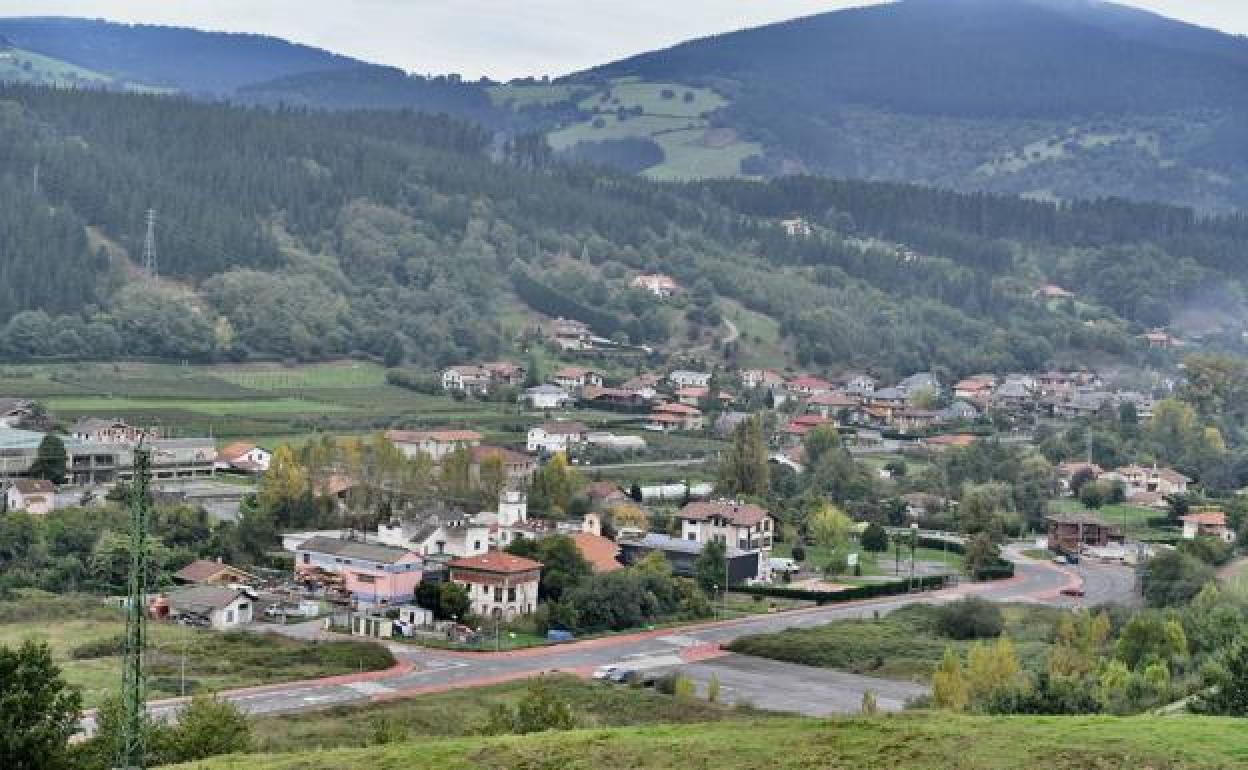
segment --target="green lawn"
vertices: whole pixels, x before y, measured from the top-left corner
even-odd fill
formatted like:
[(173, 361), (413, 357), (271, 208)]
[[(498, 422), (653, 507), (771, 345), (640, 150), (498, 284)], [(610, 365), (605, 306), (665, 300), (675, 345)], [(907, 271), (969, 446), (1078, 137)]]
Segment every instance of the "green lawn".
[[(591, 115), (586, 119), (563, 127), (549, 134), (548, 141), (555, 150), (565, 150), (582, 141), (597, 141), (640, 138), (653, 140), (663, 151), (665, 160), (643, 172), (648, 177), (668, 181), (712, 177), (733, 177), (741, 175), (740, 165), (743, 158), (762, 153), (762, 145), (744, 141), (731, 130), (713, 129), (704, 115), (728, 105), (725, 98), (711, 89), (690, 87), (678, 84), (643, 82), (633, 77), (613, 80), (609, 88), (599, 89), (582, 99), (577, 106)], [(621, 120), (617, 112), (620, 108), (631, 109), (640, 107), (644, 112), (640, 115), (629, 115)], [(663, 98), (663, 91), (672, 91), (672, 98)], [(690, 101), (685, 101), (685, 94), (691, 94)]]
[[(253, 685), (313, 678), (383, 668), (393, 665), (393, 658), (380, 646), (363, 641), (303, 642), (268, 634), (220, 633), (155, 622), (149, 624), (148, 687), (152, 699), (181, 695), (182, 658), (185, 653), (187, 693), (220, 691)], [(30, 638), (47, 642), (67, 681), (81, 688), (85, 707), (94, 707), (119, 690), (121, 678), (120, 639), (124, 631), (124, 615), (93, 597), (30, 596), (0, 604), (0, 645), (15, 646)]]
[(1106, 505), (1097, 511), (1091, 511), (1074, 499), (1062, 499), (1051, 502), (1049, 507), (1056, 512), (1069, 513), (1093, 513), (1110, 523), (1123, 528), (1128, 539), (1151, 540), (1174, 538), (1181, 534), (1181, 527), (1159, 526), (1154, 525), (1149, 521), (1166, 517), (1165, 511), (1125, 504)]
[(367, 362), (348, 361), (290, 367), (270, 364), (209, 367), (208, 372), (219, 378), (252, 390), (276, 390), (373, 387), (385, 385), (385, 369), (379, 365)]
[[(522, 681), (486, 687), (451, 691), (382, 704), (342, 707), (296, 715), (260, 717), (254, 723), (258, 751), (273, 752), (295, 751), (307, 747), (364, 747), (373, 743), (380, 726), (399, 731), (403, 740), (427, 737), (455, 737), (472, 735), (488, 722), (490, 708), (497, 703), (512, 705), (529, 691), (529, 682)], [(589, 682), (570, 675), (550, 675), (543, 680), (552, 693), (570, 705), (579, 725), (588, 728), (618, 727), (662, 723), (710, 722), (744, 717), (742, 711), (697, 700), (679, 701), (651, 690)]]
[[(734, 652), (890, 679), (927, 682), (947, 647), (951, 646), (964, 652), (971, 642), (952, 640), (941, 634), (936, 627), (937, 607), (914, 604), (877, 619), (839, 621), (815, 628), (786, 630), (778, 633), (745, 637), (735, 641), (728, 647)], [(1026, 663), (1042, 661), (1049, 646), (1059, 610), (1027, 605), (1009, 605), (1001, 607), (1006, 623), (1004, 633), (1016, 644), (1019, 658)]]
[(79, 414), (108, 415), (119, 413), (152, 412), (156, 413), (171, 410), (182, 410), (211, 416), (295, 415), (340, 412), (350, 408), (339, 404), (293, 398), (280, 398), (226, 401), (166, 398), (162, 399), (113, 398), (93, 396), (53, 397), (46, 402), (49, 409), (58, 414)]
[[(902, 546), (899, 571), (895, 548), (890, 547), (887, 552), (879, 553), (868, 552), (855, 545), (849, 552), (858, 552), (863, 576), (909, 576), (910, 572), (911, 552), (908, 546)], [(963, 564), (963, 557), (959, 554), (949, 551), (919, 547), (915, 549), (914, 558), (915, 562), (929, 562), (945, 564), (954, 571), (961, 571)], [(820, 570), (833, 559), (835, 551), (818, 545), (803, 546), (806, 554), (803, 566)], [(792, 543), (776, 542), (773, 547), (772, 556), (778, 558), (789, 558), (792, 553)]]
[(184, 766), (207, 770), (529, 770), (647, 770), (697, 768), (712, 770), (798, 770), (872, 768), (880, 770), (990, 770), (1150, 768), (1170, 770), (1223, 770), (1248, 764), (1248, 738), (1239, 720), (1210, 718), (1172, 719), (1091, 717), (963, 717), (921, 713), (889, 717), (845, 719), (764, 718), (706, 724), (599, 729), (498, 738), (468, 738), (327, 751), (308, 750), (288, 755), (232, 756)]

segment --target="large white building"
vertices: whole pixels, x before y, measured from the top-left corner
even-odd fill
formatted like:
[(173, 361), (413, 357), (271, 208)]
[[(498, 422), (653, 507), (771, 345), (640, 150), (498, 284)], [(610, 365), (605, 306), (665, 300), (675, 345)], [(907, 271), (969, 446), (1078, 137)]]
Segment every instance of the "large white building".
[(552, 454), (559, 452), (565, 452), (586, 442), (589, 432), (587, 426), (578, 422), (564, 422), (560, 421), (547, 423), (531, 428), (528, 433), (526, 447), (529, 452), (542, 452)]

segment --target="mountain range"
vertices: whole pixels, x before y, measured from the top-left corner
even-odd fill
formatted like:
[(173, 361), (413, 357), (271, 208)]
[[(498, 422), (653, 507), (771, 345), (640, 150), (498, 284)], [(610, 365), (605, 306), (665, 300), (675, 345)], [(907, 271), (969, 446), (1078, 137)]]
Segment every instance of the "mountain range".
[(1209, 211), (1239, 210), (1248, 205), (1248, 40), (1097, 0), (903, 0), (897, 3), (833, 12), (699, 40), (607, 64), (551, 82), (530, 79), (504, 84), (464, 81), (454, 75), (424, 77), (268, 37), (58, 18), (0, 19), (0, 36), (44, 61), (25, 71), (0, 69), (0, 78), (49, 81), (50, 62), (62, 62), (72, 83), (176, 92), (244, 102), (330, 108), (407, 108), (464, 117), (508, 136), (540, 130), (560, 153), (664, 179), (739, 177), (767, 178), (797, 173), (921, 183), (954, 189), (1013, 193), (1044, 200), (1114, 197), (1170, 202)]

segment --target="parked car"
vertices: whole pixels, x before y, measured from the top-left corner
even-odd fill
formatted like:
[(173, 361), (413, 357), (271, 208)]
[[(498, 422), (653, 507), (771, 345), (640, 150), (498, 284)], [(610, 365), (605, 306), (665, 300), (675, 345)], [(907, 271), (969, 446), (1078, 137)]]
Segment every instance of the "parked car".
[(595, 680), (608, 680), (613, 674), (619, 670), (617, 666), (601, 666), (593, 671), (592, 678)]

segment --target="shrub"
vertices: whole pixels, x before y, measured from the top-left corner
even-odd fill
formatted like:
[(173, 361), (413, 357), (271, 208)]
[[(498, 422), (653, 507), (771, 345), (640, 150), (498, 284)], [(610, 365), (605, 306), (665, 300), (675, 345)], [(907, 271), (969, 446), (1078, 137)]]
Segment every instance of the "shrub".
[(888, 550), (889, 545), (889, 541), (887, 533), (883, 527), (878, 523), (872, 522), (865, 529), (860, 538), (860, 542), (864, 550), (871, 552), (883, 552)]
[(805, 560), (806, 556), (805, 548), (801, 545), (794, 545), (791, 550), (791, 558), (796, 562), (802, 562)]
[(1004, 627), (1004, 619), (1000, 610), (995, 604), (978, 598), (966, 598), (940, 607), (937, 614), (936, 622), (938, 631), (946, 637), (957, 640), (963, 640), (993, 638), (1000, 636)]
[(120, 655), (124, 649), (124, 639), (120, 634), (111, 637), (85, 642), (74, 647), (70, 650), (69, 655), (73, 660), (89, 660)]

